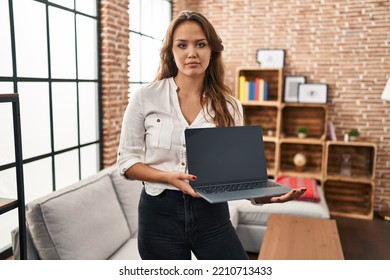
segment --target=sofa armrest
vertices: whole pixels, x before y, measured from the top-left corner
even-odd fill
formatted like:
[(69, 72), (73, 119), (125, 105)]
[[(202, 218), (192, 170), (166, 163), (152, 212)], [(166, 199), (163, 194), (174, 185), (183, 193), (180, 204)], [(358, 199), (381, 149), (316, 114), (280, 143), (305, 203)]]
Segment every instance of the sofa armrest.
[[(28, 228), (27, 227), (26, 234), (26, 242), (27, 256), (27, 260), (38, 260), (40, 259), (38, 253), (33, 244)], [(14, 258), (16, 260), (20, 260), (20, 245), (19, 228), (16, 228), (11, 232), (12, 246)]]

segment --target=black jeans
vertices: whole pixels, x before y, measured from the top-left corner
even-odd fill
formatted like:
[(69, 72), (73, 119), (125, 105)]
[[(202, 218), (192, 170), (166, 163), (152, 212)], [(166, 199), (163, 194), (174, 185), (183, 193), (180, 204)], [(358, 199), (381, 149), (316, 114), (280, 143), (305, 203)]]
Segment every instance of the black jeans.
[(179, 191), (170, 190), (166, 190), (158, 196), (149, 196), (143, 189), (139, 204), (139, 221), (138, 244), (139, 252), (142, 259), (188, 260), (191, 259), (191, 250), (198, 260), (247, 260), (248, 257), (236, 234), (231, 222), (227, 203), (223, 203), (211, 204), (203, 199), (194, 198)]

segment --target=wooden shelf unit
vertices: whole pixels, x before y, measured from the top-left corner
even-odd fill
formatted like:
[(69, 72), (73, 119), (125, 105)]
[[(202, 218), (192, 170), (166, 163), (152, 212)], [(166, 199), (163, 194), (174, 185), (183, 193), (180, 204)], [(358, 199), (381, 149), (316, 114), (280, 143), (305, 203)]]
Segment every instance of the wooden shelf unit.
[[(322, 182), (323, 178), (323, 163), (324, 143), (315, 140), (311, 141), (307, 141), (297, 142), (300, 140), (294, 139), (293, 141), (283, 140), (280, 141), (280, 148), (279, 161), (280, 165), (279, 172), (285, 175), (296, 176), (302, 176), (311, 177)], [(293, 162), (293, 157), (298, 153), (303, 153), (306, 157), (306, 164), (303, 171), (297, 171), (296, 167)]]
[(305, 105), (297, 103), (292, 104), (283, 104), (281, 113), (282, 117), (281, 124), (281, 134), (285, 137), (296, 137), (298, 128), (303, 127), (308, 128), (308, 133), (307, 138), (313, 138), (317, 139), (326, 140), (327, 130), (326, 120), (327, 120), (327, 105), (305, 104)]
[(9, 94), (0, 94), (0, 103), (12, 103), (12, 109), (13, 127), (14, 135), (15, 157), (17, 199), (12, 199), (8, 198), (0, 197), (0, 215), (8, 212), (14, 209), (18, 209), (19, 240), (20, 246), (19, 245), (20, 255), (20, 259), (23, 260), (27, 259), (26, 223), (25, 218), (25, 204), (24, 185), (22, 149), (21, 129), (20, 114), (19, 95), (15, 93)]
[(280, 126), (280, 109), (276, 106), (248, 106), (244, 105), (244, 120), (246, 125), (257, 125), (262, 127), (264, 137), (271, 135), (279, 138)]
[(279, 163), (277, 156), (279, 153), (279, 147), (277, 139), (271, 139), (268, 137), (264, 137), (264, 147), (267, 166), (267, 172), (268, 176), (273, 178), (277, 175), (278, 165), (278, 161)]
[[(246, 125), (257, 125), (262, 127), (267, 165), (268, 174), (271, 178), (280, 175), (303, 176), (308, 176), (316, 179), (322, 181), (323, 167), (322, 162), (327, 130), (327, 105), (321, 104), (283, 103), (283, 84), (284, 78), (282, 69), (245, 68), (241, 67), (236, 69), (236, 77), (235, 96), (239, 98), (240, 82), (240, 77), (244, 76), (246, 81), (252, 81), (258, 78), (264, 79), (268, 84), (269, 92), (267, 101), (241, 101), (244, 109), (244, 117)], [(307, 164), (304, 173), (296, 171), (293, 161), (293, 156), (299, 152), (304, 153), (307, 158)], [(306, 127), (310, 130), (307, 137), (302, 139), (297, 137), (297, 129), (300, 127)]]
[(354, 218), (371, 219), (373, 218), (373, 197), (374, 185), (371, 183), (365, 183), (341, 181), (336, 181), (327, 179), (324, 184), (325, 196), (331, 215), (336, 216), (341, 216)]
[(249, 101), (243, 102), (243, 105), (254, 105), (258, 104), (259, 105), (267, 104), (277, 105), (281, 103), (282, 101), (283, 77), (283, 70), (278, 68), (271, 69), (253, 68), (236, 68), (236, 78), (235, 95), (237, 98), (239, 90), (239, 77), (244, 76), (247, 81), (252, 81), (257, 78), (261, 78), (268, 82), (268, 97), (267, 101)]
[[(359, 142), (354, 142), (328, 141), (326, 144), (326, 155), (324, 159), (324, 174), (325, 180), (324, 189), (329, 208), (332, 215), (368, 219), (373, 219), (373, 198), (375, 187), (375, 172), (376, 166), (377, 146), (375, 143)], [(343, 158), (348, 157), (348, 165), (343, 169)]]
[[(338, 215), (359, 218), (371, 219), (373, 215), (373, 201), (376, 157), (377, 149), (375, 143), (327, 141), (328, 130), (327, 126), (328, 120), (328, 104), (289, 103), (283, 102), (283, 69), (277, 69), (247, 68), (241, 67), (236, 70), (235, 96), (239, 97), (240, 83), (240, 76), (244, 76), (246, 81), (252, 81), (259, 77), (267, 81), (269, 86), (268, 101), (241, 101), (244, 109), (245, 125), (257, 125), (262, 127), (268, 175), (272, 177), (282, 175), (314, 178), (322, 184), (329, 201), (329, 207), (332, 215)], [(347, 176), (340, 176), (341, 158), (342, 153), (351, 154), (351, 174)], [(303, 153), (306, 157), (307, 163), (302, 171), (297, 171), (292, 159), (298, 153)], [(307, 127), (309, 132), (306, 138), (298, 138), (296, 130), (300, 127)]]

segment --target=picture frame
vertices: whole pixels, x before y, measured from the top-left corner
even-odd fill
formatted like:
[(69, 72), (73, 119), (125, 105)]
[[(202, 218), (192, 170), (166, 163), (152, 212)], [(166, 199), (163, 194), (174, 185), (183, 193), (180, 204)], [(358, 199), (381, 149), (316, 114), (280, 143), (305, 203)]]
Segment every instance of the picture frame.
[(256, 60), (260, 65), (261, 68), (283, 68), (284, 64), (285, 50), (281, 49), (258, 49), (256, 55)]
[(327, 88), (328, 88), (327, 84), (321, 83), (299, 83), (298, 86), (298, 102), (303, 103), (325, 104), (327, 103)]
[(290, 75), (286, 76), (285, 75), (284, 86), (284, 102), (298, 102), (298, 84), (305, 84), (306, 82), (306, 77), (304, 76)]

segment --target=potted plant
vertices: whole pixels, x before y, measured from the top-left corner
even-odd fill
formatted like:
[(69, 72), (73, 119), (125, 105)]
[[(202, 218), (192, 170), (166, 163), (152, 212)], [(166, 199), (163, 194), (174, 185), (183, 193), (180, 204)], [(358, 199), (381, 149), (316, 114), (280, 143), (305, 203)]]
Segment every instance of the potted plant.
[(307, 129), (309, 128), (304, 127), (300, 127), (299, 129), (298, 127), (297, 133), (299, 138), (305, 138), (307, 135), (309, 130)]
[(352, 141), (356, 140), (360, 135), (360, 132), (356, 129), (351, 129), (348, 133), (349, 139)]

